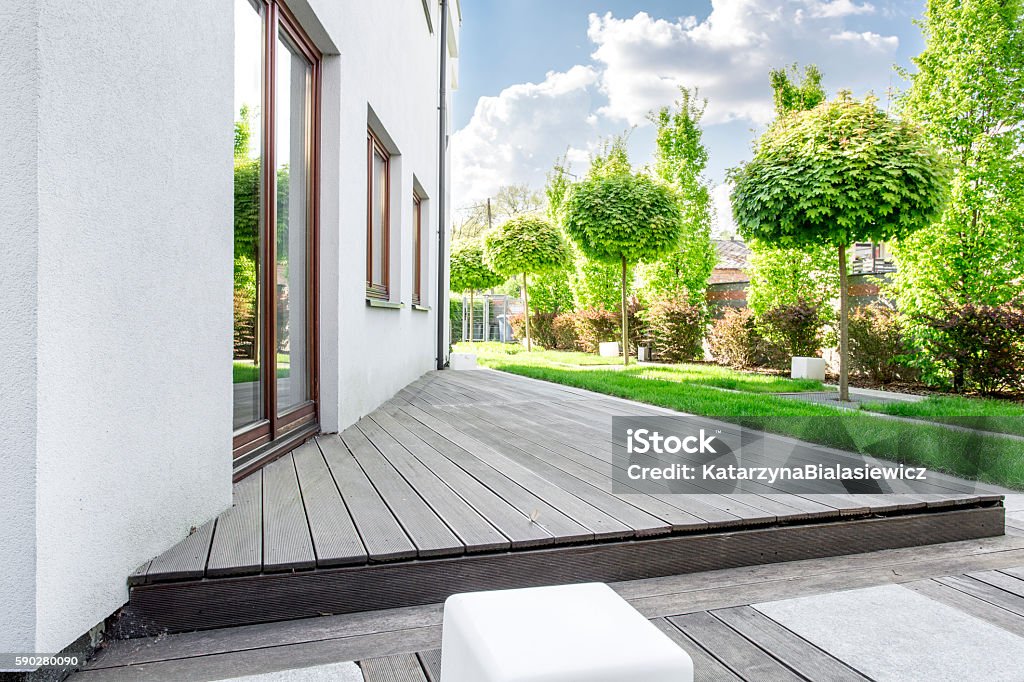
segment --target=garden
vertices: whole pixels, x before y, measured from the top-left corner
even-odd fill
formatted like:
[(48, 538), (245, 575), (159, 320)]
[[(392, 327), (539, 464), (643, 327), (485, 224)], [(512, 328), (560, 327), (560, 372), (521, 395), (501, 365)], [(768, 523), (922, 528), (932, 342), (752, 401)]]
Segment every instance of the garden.
[[(509, 320), (519, 344), (463, 344), (489, 367), (703, 415), (758, 422), (760, 428), (892, 458), (891, 442), (901, 442), (899, 458), (961, 475), (1024, 488), (1024, 154), (1024, 81), (1011, 75), (1024, 69), (1024, 52), (1001, 18), (949, 5), (923, 23), (926, 44), (913, 73), (901, 73), (910, 86), (883, 109), (872, 95), (857, 99), (847, 90), (828, 98), (818, 68), (793, 66), (769, 72), (777, 117), (755, 143), (752, 158), (730, 172), (732, 210), (738, 232), (751, 251), (746, 307), (710, 306), (706, 290), (718, 258), (711, 237), (712, 213), (701, 124), (706, 103), (695, 90), (680, 89), (680, 100), (649, 115), (657, 133), (654, 157), (644, 166), (633, 166), (627, 152), (627, 134), (597, 143), (587, 173), (577, 177), (564, 157), (553, 165), (542, 193), (519, 187), (504, 188), (494, 207), (500, 221), (468, 220), (454, 237), (450, 288), (456, 295), (495, 290), (521, 298), (526, 312)], [(852, 247), (863, 242), (888, 245), (898, 266), (872, 302), (853, 304), (848, 280)], [(787, 377), (792, 357), (827, 357), (832, 367), (830, 382)], [(841, 415), (843, 429), (803, 426), (792, 418)], [(453, 339), (463, 323), (458, 297), (453, 296)], [(899, 395), (857, 393), (856, 386), (899, 390)], [(799, 395), (833, 393), (831, 402), (799, 399)], [(935, 32), (929, 22), (966, 27)], [(598, 353), (617, 342), (615, 358)]]

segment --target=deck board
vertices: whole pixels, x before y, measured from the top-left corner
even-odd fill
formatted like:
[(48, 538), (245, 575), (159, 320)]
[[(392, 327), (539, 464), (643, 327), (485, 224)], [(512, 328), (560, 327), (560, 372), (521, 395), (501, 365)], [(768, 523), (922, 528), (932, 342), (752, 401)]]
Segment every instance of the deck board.
[(313, 568), (316, 564), (312, 541), (292, 455), (288, 454), (264, 467), (263, 486), (264, 571), (268, 572), (306, 569)]
[(206, 571), (208, 577), (259, 573), (262, 569), (263, 536), (262, 531), (262, 480), (263, 474), (262, 470), (252, 474), (235, 485), (233, 506), (217, 518)]
[(293, 454), (296, 470), (301, 488), (316, 558), (317, 566), (322, 567), (361, 564), (368, 560), (368, 555), (349, 512), (319, 448), (313, 441), (300, 446)]

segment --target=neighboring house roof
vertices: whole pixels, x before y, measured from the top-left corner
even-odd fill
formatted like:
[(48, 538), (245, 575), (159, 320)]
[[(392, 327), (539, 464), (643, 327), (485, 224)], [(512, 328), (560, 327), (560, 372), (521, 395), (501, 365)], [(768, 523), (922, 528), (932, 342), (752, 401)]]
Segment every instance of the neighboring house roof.
[(715, 268), (717, 270), (743, 270), (747, 268), (749, 261), (750, 249), (744, 242), (733, 239), (726, 240), (722, 239), (713, 240), (718, 256), (718, 262)]

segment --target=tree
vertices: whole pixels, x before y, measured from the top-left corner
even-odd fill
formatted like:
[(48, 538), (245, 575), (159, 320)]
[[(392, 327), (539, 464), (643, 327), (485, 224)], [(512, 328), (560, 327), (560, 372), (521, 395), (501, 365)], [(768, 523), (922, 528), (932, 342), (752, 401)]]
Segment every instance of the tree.
[(913, 60), (918, 71), (901, 73), (912, 85), (896, 102), (901, 116), (922, 126), (926, 137), (941, 150), (952, 166), (951, 201), (939, 221), (893, 245), (898, 265), (894, 289), (896, 301), (918, 339), (928, 334), (926, 320), (972, 305), (1000, 306), (1024, 295), (1024, 74), (1024, 9), (1020, 0), (929, 0), (921, 26), (926, 42), (925, 50)]
[(565, 268), (569, 259), (569, 252), (561, 231), (549, 221), (539, 216), (523, 215), (511, 219), (487, 234), (485, 241), (485, 259), (493, 270), (505, 276), (521, 275), (526, 313), (526, 333), (527, 349), (532, 351), (532, 343), (530, 338), (528, 276)]
[(485, 261), (483, 245), (478, 241), (461, 244), (459, 248), (453, 251), (450, 258), (450, 289), (461, 294), (468, 292), (470, 296), (469, 325), (470, 332), (469, 339), (473, 340), (474, 293), (478, 290), (485, 290), (502, 284), (506, 278), (494, 272)]
[(604, 263), (618, 263), (621, 268), (620, 294), (621, 299), (623, 364), (629, 365), (627, 290), (628, 267), (641, 261), (653, 261), (676, 248), (683, 228), (682, 217), (677, 196), (672, 188), (644, 174), (617, 172), (607, 176), (589, 177), (574, 186), (565, 206), (565, 230), (587, 258)]
[(776, 115), (782, 115), (795, 111), (801, 111), (813, 109), (826, 99), (825, 92), (821, 84), (822, 74), (816, 65), (812, 64), (804, 67), (802, 75), (798, 65), (794, 63), (788, 67), (770, 70), (769, 79), (773, 92), (773, 99)]
[(654, 262), (640, 265), (641, 293), (650, 302), (659, 299), (683, 300), (702, 309), (706, 308), (706, 292), (708, 279), (717, 261), (717, 253), (711, 241), (711, 205), (709, 189), (703, 175), (709, 157), (703, 144), (700, 123), (708, 101), (698, 99), (697, 91), (680, 87), (681, 98), (673, 108), (665, 107), (649, 116), (657, 128), (654, 172), (677, 192), (683, 223), (678, 248)]
[(846, 249), (856, 241), (903, 238), (931, 223), (940, 215), (947, 199), (947, 170), (939, 156), (914, 125), (892, 119), (877, 108), (875, 97), (856, 102), (848, 91), (810, 110), (781, 115), (758, 141), (754, 159), (730, 173), (735, 185), (732, 200), (735, 219), (744, 237), (786, 247), (827, 243), (838, 253), (840, 281), (840, 400), (848, 400), (848, 319), (846, 265)]

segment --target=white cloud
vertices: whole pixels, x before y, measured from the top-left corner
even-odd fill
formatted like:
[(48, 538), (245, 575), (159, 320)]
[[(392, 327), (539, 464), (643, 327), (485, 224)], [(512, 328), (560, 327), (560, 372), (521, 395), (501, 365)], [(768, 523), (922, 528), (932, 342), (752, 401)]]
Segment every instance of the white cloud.
[[(491, 196), (503, 185), (526, 182), (538, 188), (555, 159), (570, 147), (584, 148), (595, 137), (593, 112), (598, 74), (592, 67), (576, 65), (566, 72), (549, 72), (543, 82), (512, 85), (493, 97), (480, 97), (470, 123), (452, 136), (453, 193), (455, 209)], [(577, 160), (581, 155), (578, 148), (572, 155)]]
[(855, 15), (872, 14), (875, 12), (875, 7), (869, 3), (858, 4), (850, 0), (833, 0), (829, 1), (815, 0), (809, 0), (807, 1), (809, 15), (813, 17), (830, 18), (836, 18)]
[(711, 228), (713, 237), (718, 238), (729, 238), (737, 234), (737, 227), (732, 214), (731, 199), (732, 185), (728, 183), (722, 183), (713, 187), (710, 192), (713, 211), (713, 216)]
[[(569, 150), (575, 173), (585, 172), (587, 158), (600, 136), (618, 132), (631, 125), (645, 126), (647, 113), (676, 100), (679, 86), (697, 87), (709, 102), (703, 122), (718, 147), (709, 147), (716, 180), (721, 168), (733, 165), (746, 155), (750, 128), (760, 129), (774, 117), (768, 70), (795, 63), (819, 65), (829, 92), (848, 87), (857, 95), (884, 90), (891, 74), (892, 52), (900, 45), (897, 35), (884, 36), (850, 24), (875, 11), (875, 6), (863, 0), (713, 0), (707, 17), (656, 18), (642, 11), (631, 17), (590, 14), (587, 34), (593, 46), (592, 61), (563, 72), (549, 72), (542, 82), (513, 85), (496, 96), (480, 97), (471, 121), (453, 136), (453, 204), (456, 208), (482, 200), (505, 184), (526, 182), (539, 189), (554, 159)], [(633, 161), (644, 164), (653, 141), (647, 129), (631, 137), (632, 149), (648, 145)]]
[(845, 42), (863, 42), (875, 50), (890, 51), (895, 50), (899, 44), (899, 40), (897, 36), (883, 36), (877, 33), (868, 31), (862, 32), (856, 32), (847, 30), (830, 36), (830, 40)]

